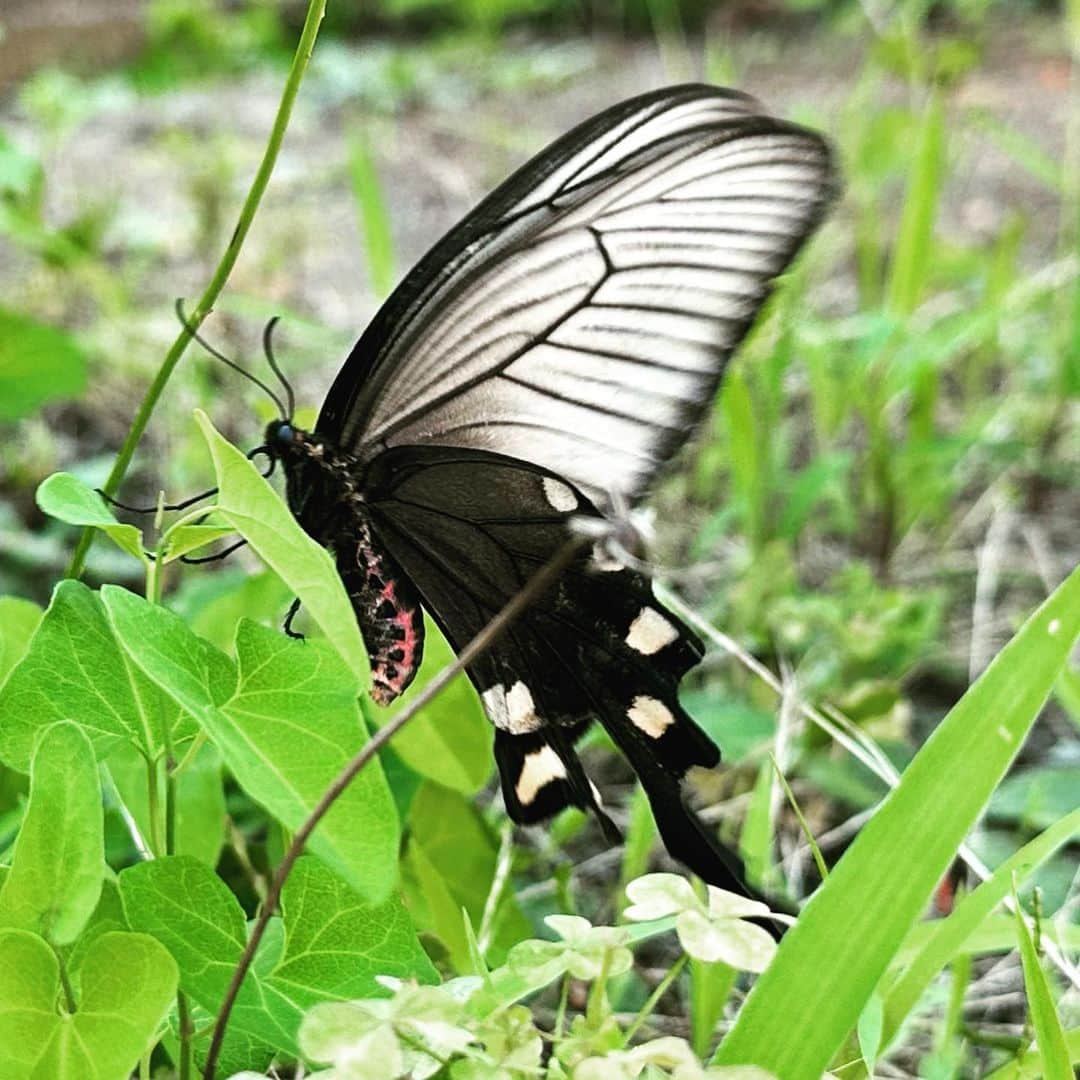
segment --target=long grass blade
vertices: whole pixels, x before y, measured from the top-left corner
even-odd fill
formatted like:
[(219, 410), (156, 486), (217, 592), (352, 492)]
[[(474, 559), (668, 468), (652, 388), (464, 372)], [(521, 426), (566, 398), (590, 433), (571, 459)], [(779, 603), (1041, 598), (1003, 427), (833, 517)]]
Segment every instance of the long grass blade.
[(956, 852), (1019, 749), (1048, 694), (1080, 630), (1080, 571), (1079, 567), (1032, 616), (952, 710), (910, 764), (903, 777), (815, 895), (748, 998), (737, 1021), (715, 1058), (718, 1064), (754, 1064), (788, 1080), (817, 1080), (844, 1040)]

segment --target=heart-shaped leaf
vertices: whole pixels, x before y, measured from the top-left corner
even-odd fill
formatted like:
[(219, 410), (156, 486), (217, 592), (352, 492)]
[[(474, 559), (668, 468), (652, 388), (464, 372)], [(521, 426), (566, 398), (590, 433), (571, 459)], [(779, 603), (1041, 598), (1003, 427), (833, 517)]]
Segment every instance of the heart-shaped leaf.
[(57, 957), (49, 945), (37, 935), (21, 930), (0, 930), (0, 1054), (5, 1080), (125, 1080), (151, 1045), (177, 991), (177, 967), (166, 950), (152, 938), (138, 933), (108, 932), (97, 938), (87, 950), (81, 968), (80, 992), (75, 1011), (69, 1014), (56, 1004), (64, 999)]

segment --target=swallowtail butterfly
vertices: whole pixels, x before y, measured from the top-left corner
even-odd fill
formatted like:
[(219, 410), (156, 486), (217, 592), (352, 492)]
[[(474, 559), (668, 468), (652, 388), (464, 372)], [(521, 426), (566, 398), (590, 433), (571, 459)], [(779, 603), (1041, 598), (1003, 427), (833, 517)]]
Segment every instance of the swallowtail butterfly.
[[(313, 431), (302, 431), (286, 416), (269, 426), (264, 450), (285, 467), (289, 505), (308, 534), (332, 550), (370, 652), (375, 700), (388, 704), (410, 684), (422, 656), (425, 608), (455, 648), (461, 649), (566, 542), (575, 518), (601, 518), (614, 502), (635, 503), (709, 408), (727, 359), (742, 340), (779, 275), (822, 219), (837, 185), (828, 145), (818, 134), (770, 116), (755, 99), (734, 91), (690, 84), (648, 93), (610, 108), (568, 132), (512, 175), (427, 253), (373, 318), (331, 387)], [(593, 720), (602, 724), (644, 785), (663, 841), (671, 854), (710, 883), (745, 892), (741, 867), (685, 805), (681, 783), (691, 766), (715, 767), (720, 752), (678, 703), (678, 681), (703, 655), (700, 639), (655, 598), (647, 575), (611, 560), (599, 546), (584, 549), (559, 579), (468, 672), (496, 729), (494, 747), (507, 811), (516, 823), (536, 823), (571, 805), (593, 812), (606, 824), (600, 797), (575, 752), (575, 743)]]

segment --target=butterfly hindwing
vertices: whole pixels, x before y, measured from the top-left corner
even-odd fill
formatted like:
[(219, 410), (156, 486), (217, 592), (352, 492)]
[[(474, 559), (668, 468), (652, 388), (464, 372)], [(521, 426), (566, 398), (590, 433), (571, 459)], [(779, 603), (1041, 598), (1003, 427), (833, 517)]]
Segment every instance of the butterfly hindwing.
[[(685, 804), (680, 782), (691, 767), (717, 765), (719, 750), (678, 704), (679, 679), (702, 658), (702, 645), (693, 633), (655, 599), (648, 578), (634, 570), (596, 560), (586, 546), (563, 575), (468, 670), (496, 730), (495, 750), (508, 814), (519, 823), (535, 823), (570, 805), (595, 812), (609, 831), (600, 795), (585, 773), (573, 745), (592, 720), (599, 720), (643, 782), (666, 845), (676, 856), (708, 880), (727, 887), (738, 887), (737, 858), (726, 856)], [(493, 454), (436, 447), (402, 447), (387, 452), (374, 463), (365, 484), (374, 535), (390, 550), (453, 647), (459, 651), (572, 536), (570, 518), (598, 514), (581, 492), (541, 468)]]

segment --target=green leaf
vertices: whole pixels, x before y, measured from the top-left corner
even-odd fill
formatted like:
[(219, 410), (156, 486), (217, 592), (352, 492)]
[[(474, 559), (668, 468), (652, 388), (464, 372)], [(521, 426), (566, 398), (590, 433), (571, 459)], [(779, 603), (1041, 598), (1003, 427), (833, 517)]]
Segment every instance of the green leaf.
[(989, 816), (997, 824), (1012, 820), (1029, 831), (1044, 829), (1080, 807), (1080, 767), (1040, 768), (1017, 770), (1001, 784), (990, 803)]
[[(452, 908), (440, 908), (441, 917), (427, 927), (440, 935), (447, 934), (446, 944), (454, 946), (455, 962), (463, 972), (471, 969), (461, 912), (464, 907), (474, 927), (481, 925), (498, 858), (498, 839), (468, 798), (430, 782), (424, 782), (410, 806), (409, 824), (410, 828), (409, 853), (420, 851), (426, 864), (421, 870), (437, 874), (453, 902)], [(493, 964), (500, 963), (508, 948), (529, 935), (530, 927), (509, 889), (500, 900), (492, 925), (491, 946), (487, 958)]]
[(244, 946), (246, 936), (244, 912), (226, 884), (206, 865), (188, 856), (167, 856), (135, 864), (119, 873), (119, 885), (125, 916), (133, 930), (149, 934), (164, 945), (179, 967), (180, 988), (213, 1012), (220, 1001)]
[(368, 655), (349, 599), (329, 553), (306, 534), (273, 489), (244, 455), (221, 436), (202, 412), (197, 410), (196, 417), (213, 459), (219, 490), (217, 512), (246, 539), (251, 547), (293, 590), (365, 690), (369, 684)]
[(76, 396), (82, 392), (86, 379), (86, 364), (82, 351), (70, 335), (4, 308), (0, 308), (0, 421), (12, 421), (28, 415), (42, 404), (59, 398)]
[(1080, 729), (1080, 671), (1067, 666), (1062, 670), (1055, 688), (1055, 696), (1074, 724)]
[(44, 513), (69, 524), (100, 529), (123, 550), (137, 558), (145, 564), (149, 562), (144, 550), (142, 533), (135, 525), (119, 523), (100, 494), (74, 475), (62, 472), (51, 475), (39, 485), (36, 495), (37, 504)]
[[(223, 706), (221, 688), (215, 688), (215, 665), (229, 662), (212, 646), (195, 635), (177, 615), (117, 587), (105, 586), (102, 594), (118, 636), (141, 669), (201, 723), (241, 786), (289, 829), (296, 829), (307, 818), (331, 782), (367, 739), (357, 703), (355, 676), (324, 642), (297, 642), (246, 620), (238, 627), (236, 647), (241, 677), (235, 691)], [(311, 850), (331, 863), (361, 894), (378, 901), (388, 895), (396, 879), (399, 833), (396, 811), (378, 761), (373, 760), (339, 798), (310, 838)]]
[[(245, 620), (238, 629), (236, 646), (241, 678), (236, 694), (222, 710), (206, 713), (207, 729), (239, 784), (288, 828), (295, 830), (309, 816), (325, 790), (368, 739), (357, 706), (355, 679), (334, 651), (321, 642), (299, 642)], [(396, 883), (399, 836), (397, 812), (377, 758), (369, 763), (341, 795), (313, 833), (309, 849), (332, 865), (360, 894), (373, 901), (384, 900)]]
[(858, 1018), (857, 1034), (860, 1051), (868, 1071), (872, 1077), (882, 1045), (883, 1017), (883, 1001), (877, 993), (871, 995)]
[(702, 1057), (707, 1054), (717, 1025), (723, 1016), (726, 1003), (735, 984), (738, 973), (734, 967), (721, 963), (709, 963), (690, 958), (690, 1005), (691, 1039), (695, 1052)]
[(72, 723), (58, 723), (47, 729), (38, 742), (31, 768), (31, 785), (28, 806), (16, 841), (12, 865), (0, 891), (0, 927), (31, 930), (57, 945), (70, 944), (77, 937), (99, 902), (104, 868), (103, 817), (99, 777), (93, 750), (85, 735)]
[(728, 442), (730, 448), (732, 483), (743, 513), (743, 526), (752, 548), (757, 551), (765, 539), (765, 486), (763, 474), (764, 464), (754, 404), (748, 385), (740, 367), (736, 366), (729, 371), (720, 398), (729, 434)]
[(176, 854), (192, 856), (212, 867), (216, 866), (224, 843), (227, 812), (223, 783), (221, 757), (215, 746), (207, 741), (195, 754), (176, 778)]
[(1042, 1061), (1044, 1080), (1073, 1080), (1074, 1075), (1064, 1034), (1046, 976), (1042, 968), (1018, 899), (1014, 889), (1015, 920), (1024, 974), (1024, 980), (1030, 1015)]
[(918, 305), (928, 280), (934, 227), (943, 174), (947, 159), (942, 95), (934, 92), (923, 110), (916, 151), (910, 163), (903, 209), (897, 235), (890, 276), (887, 301), (890, 311), (903, 316), (911, 314)]
[[(307, 818), (327, 788), (367, 739), (357, 705), (355, 676), (324, 642), (299, 642), (245, 620), (239, 626), (236, 644), (241, 676), (235, 693), (221, 706), (225, 677), (214, 678), (217, 664), (232, 665), (213, 646), (194, 635), (179, 617), (118, 587), (106, 586), (102, 594), (119, 638), (142, 671), (198, 720), (243, 788), (289, 829), (296, 829)], [(397, 814), (377, 759), (358, 776), (336, 802), (311, 837), (311, 850), (327, 860), (362, 894), (373, 900), (383, 899), (395, 885), (399, 837)]]
[(759, 766), (757, 778), (753, 789), (740, 836), (739, 849), (745, 863), (750, 882), (764, 882), (770, 869), (772, 841), (772, 824), (770, 811), (773, 785), (773, 763), (767, 758)]
[(42, 729), (57, 721), (69, 720), (78, 724), (89, 738), (99, 759), (105, 756), (119, 741), (130, 741), (151, 758), (162, 751), (164, 725), (176, 723), (177, 710), (145, 676), (128, 661), (116, 641), (98, 594), (70, 579), (59, 584), (26, 653), (0, 689), (0, 759), (16, 770), (28, 772), (35, 740)]
[[(393, 738), (395, 753), (415, 772), (441, 785), (466, 794), (474, 794), (487, 783), (493, 768), (492, 744), (493, 731), (474, 688), (463, 672)], [(423, 660), (414, 682), (387, 710), (365, 702), (365, 716), (375, 725), (382, 726), (408, 705), (440, 671), (454, 661), (454, 655), (441, 632), (429, 618), (425, 617), (425, 639)]]
[(816, 1080), (854, 1025), (871, 993), (1024, 740), (1080, 630), (1080, 568), (1076, 569), (1027, 622), (947, 716), (906, 769), (901, 780), (847, 851), (786, 937), (772, 965), (757, 982), (715, 1059), (721, 1064), (756, 1064), (788, 1080)]
[(189, 630), (182, 620), (168, 610), (118, 586), (106, 585), (101, 588), (101, 598), (116, 638), (141, 672), (188, 713), (201, 721), (208, 710), (213, 710), (217, 703), (213, 685), (216, 673), (231, 668), (231, 663), (216, 650)]
[(31, 638), (41, 620), (43, 612), (39, 605), (31, 601), (12, 596), (0, 597), (0, 685), (2, 685), (9, 672), (19, 661), (25, 653)]
[(113, 877), (106, 877), (102, 882), (98, 903), (79, 936), (71, 947), (58, 950), (69, 979), (75, 988), (77, 996), (81, 980), (81, 968), (90, 947), (99, 937), (109, 932), (130, 930), (123, 912), (118, 885)]
[(81, 991), (75, 1013), (58, 1013), (58, 1002), (63, 1000), (57, 957), (45, 941), (26, 931), (0, 930), (0, 1058), (4, 1063), (4, 1080), (119, 1080), (128, 1076), (151, 1046), (176, 992), (177, 967), (163, 947), (146, 935), (112, 932), (99, 936), (87, 950), (81, 972)]
[(918, 1001), (933, 979), (972, 936), (1009, 892), (1014, 878), (1023, 881), (1054, 853), (1080, 833), (1080, 809), (1061, 820), (1024, 846), (998, 867), (992, 875), (958, 903), (951, 915), (927, 928), (930, 932), (929, 938), (890, 987), (885, 998), (885, 1028), (882, 1045), (887, 1048), (899, 1032), (901, 1023)]
[(198, 524), (180, 525), (167, 533), (163, 562), (168, 563), (225, 537), (235, 535), (235, 531), (231, 525)]
[[(369, 905), (315, 858), (301, 857), (283, 890), (284, 948), (275, 964), (265, 964), (269, 935), (239, 994), (231, 1026), (287, 1053), (296, 1053), (296, 1034), (302, 1014), (316, 1002), (386, 995), (375, 976), (388, 975), (431, 983), (438, 977), (421, 948), (404, 907), (396, 897), (377, 905)], [(207, 1011), (216, 1012), (243, 948), (246, 934), (242, 909), (225, 884), (207, 866), (185, 857), (167, 857), (127, 868), (119, 877), (128, 922), (160, 940), (179, 965), (182, 988)]]
[(283, 891), (282, 907), (286, 941), (285, 951), (267, 981), (275, 993), (301, 1011), (314, 1001), (359, 998), (376, 994), (376, 976), (384, 975), (430, 983), (438, 982), (437, 974), (420, 945), (405, 907), (396, 896), (378, 905), (369, 905), (340, 878), (311, 857), (299, 859)]
[(380, 299), (389, 293), (395, 279), (393, 239), (378, 174), (362, 131), (356, 129), (348, 139), (348, 161), (353, 193), (364, 238), (364, 247), (373, 292)]

